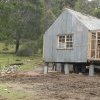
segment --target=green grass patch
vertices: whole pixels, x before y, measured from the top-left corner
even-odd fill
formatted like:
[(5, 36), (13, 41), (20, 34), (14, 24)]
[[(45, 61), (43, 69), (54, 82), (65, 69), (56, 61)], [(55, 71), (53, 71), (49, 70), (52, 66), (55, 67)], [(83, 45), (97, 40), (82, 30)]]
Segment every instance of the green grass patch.
[[(2, 70), (7, 68), (5, 67), (9, 67), (10, 64), (21, 63), (22, 63), (24, 64), (20, 66), (19, 69), (19, 70), (23, 71), (23, 70), (27, 71), (25, 70), (31, 70), (35, 68), (33, 67), (40, 66), (43, 64), (42, 59), (42, 55), (40, 54), (34, 54), (34, 55), (30, 57), (27, 57), (23, 56), (25, 57), (19, 56), (17, 56), (13, 54), (7, 54), (10, 52), (14, 52), (15, 46), (16, 45), (10, 44), (6, 46), (4, 43), (0, 43), (0, 53), (1, 51), (0, 58), (0, 69)], [(8, 53), (4, 53), (2, 54), (4, 48), (8, 48), (8, 52), (7, 50)]]
[(21, 70), (25, 70), (23, 71), (28, 70), (32, 70), (36, 67), (38, 66), (42, 66), (43, 64), (42, 57), (40, 56), (41, 57), (36, 57), (32, 56), (34, 57), (29, 57), (25, 59), (24, 60), (24, 65), (23, 65), (18, 69)]
[(0, 84), (0, 100), (2, 97), (2, 100), (28, 100), (32, 99), (32, 94), (23, 92), (21, 91), (16, 91), (8, 87), (4, 84)]
[[(4, 43), (0, 43), (0, 52), (14, 52), (15, 48), (15, 45), (11, 44), (7, 45)], [(7, 50), (6, 51), (6, 49), (7, 49)]]
[(26, 71), (24, 70), (30, 70), (34, 69), (34, 67), (38, 66), (42, 66), (43, 65), (42, 56), (41, 55), (35, 56), (34, 55), (30, 57), (21, 57), (11, 54), (0, 54), (0, 68), (1, 70), (7, 67), (9, 67), (10, 64), (14, 64), (17, 63), (15, 64), (19, 63), (23, 63), (24, 64), (20, 66), (19, 69), (19, 70), (24, 71), (22, 70)]

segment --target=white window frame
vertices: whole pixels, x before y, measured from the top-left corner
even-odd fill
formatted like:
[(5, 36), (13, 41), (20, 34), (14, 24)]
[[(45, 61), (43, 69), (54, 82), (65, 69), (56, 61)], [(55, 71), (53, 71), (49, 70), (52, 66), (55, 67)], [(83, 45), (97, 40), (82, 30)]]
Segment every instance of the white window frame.
[[(63, 35), (58, 35), (57, 38), (57, 49), (69, 49), (67, 50), (73, 49), (73, 34), (65, 34), (67, 35), (61, 34)], [(60, 36), (64, 37), (65, 35), (65, 39), (64, 44), (61, 45), (61, 43), (59, 39), (60, 39)], [(70, 38), (70, 36), (71, 36), (71, 37)], [(62, 43), (63, 43), (63, 42), (62, 41)]]

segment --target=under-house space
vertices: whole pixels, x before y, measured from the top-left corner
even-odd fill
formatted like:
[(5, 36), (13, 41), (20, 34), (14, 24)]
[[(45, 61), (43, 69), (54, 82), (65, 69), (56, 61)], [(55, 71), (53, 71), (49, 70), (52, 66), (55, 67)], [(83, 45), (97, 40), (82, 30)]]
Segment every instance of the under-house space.
[(44, 34), (44, 53), (43, 53), (45, 65), (44, 72), (46, 75), (48, 71), (47, 65), (48, 67), (50, 63), (53, 63), (51, 64), (57, 68), (53, 68), (57, 71), (62, 71), (66, 74), (69, 74), (70, 72), (81, 73), (85, 73), (88, 69), (89, 76), (93, 76), (94, 74), (94, 69), (96, 68), (100, 68), (100, 19), (84, 14), (75, 11), (70, 9), (65, 8), (65, 9), (62, 13)]

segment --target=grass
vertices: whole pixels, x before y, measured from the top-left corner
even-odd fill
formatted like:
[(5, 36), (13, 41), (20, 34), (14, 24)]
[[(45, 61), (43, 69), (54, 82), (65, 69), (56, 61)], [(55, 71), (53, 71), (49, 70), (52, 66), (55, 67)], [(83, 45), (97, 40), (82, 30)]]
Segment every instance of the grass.
[(24, 70), (30, 70), (34, 69), (35, 66), (38, 66), (42, 64), (42, 55), (38, 54), (30, 57), (20, 57), (13, 54), (9, 54), (3, 53), (2, 55), (2, 52), (4, 52), (4, 48), (8, 48), (7, 52), (14, 52), (15, 46), (16, 45), (11, 44), (13, 45), (10, 45), (6, 46), (5, 44), (1, 42), (0, 45), (0, 53), (1, 51), (0, 58), (0, 69), (6, 69), (4, 68), (9, 67), (10, 64), (18, 63), (22, 63), (24, 64), (20, 66), (19, 69), (19, 70), (24, 71), (22, 70), (26, 71)]
[(29, 57), (31, 58), (26, 59), (28, 58), (24, 59), (24, 66), (23, 64), (20, 68), (20, 70), (31, 70), (38, 66), (42, 66), (43, 65), (42, 58), (43, 57)]
[(6, 86), (5, 84), (1, 83), (0, 86), (0, 100), (31, 100), (32, 98), (32, 94), (23, 92), (21, 91), (16, 91)]
[(13, 52), (15, 48), (15, 45), (11, 44), (10, 44), (6, 46), (6, 44), (1, 42), (0, 45), (0, 52), (4, 52), (4, 49), (7, 48), (8, 48), (7, 52)]
[[(13, 54), (6, 54), (2, 53), (4, 48), (5, 48), (5, 47), (4, 43), (0, 43), (0, 70), (6, 69), (7, 66), (8, 68), (10, 64), (21, 63), (22, 63), (24, 64), (20, 66), (18, 70), (21, 71), (25, 71), (32, 70), (37, 66), (42, 66), (43, 62), (42, 61), (42, 55), (39, 54), (31, 56), (32, 57), (20, 57)], [(0, 83), (0, 100), (32, 100), (33, 98), (32, 94), (28, 92), (27, 93), (23, 91), (18, 91), (8, 87), (6, 84), (7, 83)], [(8, 50), (7, 52), (14, 52), (14, 45), (11, 45), (7, 46)]]
[[(0, 59), (1, 69), (2, 69), (6, 66), (10, 64), (15, 63), (23, 62), (24, 64), (25, 65), (21, 65), (19, 69), (21, 71), (32, 70), (36, 67), (34, 66), (41, 66), (42, 62), (42, 57), (39, 55), (35, 56), (37, 55), (29, 57), (20, 57), (10, 54), (0, 54)], [(32, 93), (29, 92), (25, 93), (27, 92), (14, 90), (13, 89), (8, 87), (6, 84), (7, 83), (0, 83), (0, 100), (33, 100), (33, 98), (34, 98)]]
[(42, 66), (42, 62), (43, 64), (42, 60), (42, 56), (38, 56), (24, 57), (19, 57), (12, 54), (0, 54), (0, 68), (3, 69), (5, 67), (9, 67), (10, 64), (18, 63), (22, 63), (24, 64), (20, 66), (19, 69), (19, 70), (23, 71), (27, 70), (31, 70), (35, 68), (34, 67), (38, 66)]
[(13, 54), (8, 54), (4, 53), (6, 54), (2, 53), (4, 48), (8, 48), (8, 51), (6, 52), (14, 52), (15, 46), (16, 45), (11, 44), (13, 45), (8, 45), (7, 47), (4, 43), (0, 43), (0, 53), (1, 51), (0, 58), (0, 69), (5, 69), (3, 68), (9, 67), (10, 64), (18, 63), (22, 63), (24, 64), (20, 66), (19, 69), (20, 70), (22, 71), (31, 70), (35, 68), (33, 67), (40, 66), (43, 64), (42, 59), (42, 55), (40, 54), (34, 55), (30, 57), (20, 57)]

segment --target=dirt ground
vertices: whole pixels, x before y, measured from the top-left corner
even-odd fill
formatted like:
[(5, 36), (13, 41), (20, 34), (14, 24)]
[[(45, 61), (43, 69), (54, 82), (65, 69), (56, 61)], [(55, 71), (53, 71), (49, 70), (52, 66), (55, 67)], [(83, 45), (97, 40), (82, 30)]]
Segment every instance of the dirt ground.
[(71, 75), (66, 75), (59, 73), (55, 72), (51, 72), (47, 75), (43, 75), (42, 72), (42, 70), (35, 70), (37, 71), (21, 72), (20, 72), (16, 74), (11, 74), (5, 77), (1, 77), (0, 80), (0, 82), (5, 83), (6, 83), (7, 86), (17, 91), (21, 91), (32, 94), (33, 96), (32, 100), (100, 100), (100, 76), (98, 75), (93, 76), (95, 77), (90, 77), (87, 75), (81, 75), (73, 73), (69, 74)]

